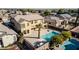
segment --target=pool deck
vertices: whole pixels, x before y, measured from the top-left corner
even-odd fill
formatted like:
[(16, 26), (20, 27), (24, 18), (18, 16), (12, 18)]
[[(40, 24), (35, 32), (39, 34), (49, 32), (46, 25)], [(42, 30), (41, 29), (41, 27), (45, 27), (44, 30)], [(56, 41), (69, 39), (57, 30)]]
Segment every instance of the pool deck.
[[(78, 38), (72, 38), (68, 41), (69, 40), (65, 41), (62, 45), (61, 44), (59, 48), (61, 48), (64, 50), (77, 50), (75, 49), (79, 48), (79, 42)], [(61, 50), (62, 49), (60, 49), (60, 50)]]
[[(33, 47), (34, 45), (34, 43), (37, 42), (38, 39), (36, 38), (24, 38), (25, 40), (29, 42)], [(34, 49), (36, 50), (46, 50), (44, 49), (49, 48), (49, 43), (45, 43), (45, 44), (37, 48)]]
[[(24, 37), (38, 37), (38, 30), (32, 30), (31, 33), (24, 35)], [(40, 34), (40, 36), (44, 35), (50, 32), (54, 31), (55, 30), (47, 29), (41, 29)]]
[(62, 48), (56, 47), (53, 49), (58, 50), (65, 50)]

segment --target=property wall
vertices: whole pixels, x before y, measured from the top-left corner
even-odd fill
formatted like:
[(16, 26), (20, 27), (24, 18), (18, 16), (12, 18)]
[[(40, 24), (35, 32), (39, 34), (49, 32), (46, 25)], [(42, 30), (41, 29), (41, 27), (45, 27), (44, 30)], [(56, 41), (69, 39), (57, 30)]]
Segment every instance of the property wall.
[(49, 49), (49, 43), (47, 43), (42, 46), (36, 49), (37, 50), (44, 50)]

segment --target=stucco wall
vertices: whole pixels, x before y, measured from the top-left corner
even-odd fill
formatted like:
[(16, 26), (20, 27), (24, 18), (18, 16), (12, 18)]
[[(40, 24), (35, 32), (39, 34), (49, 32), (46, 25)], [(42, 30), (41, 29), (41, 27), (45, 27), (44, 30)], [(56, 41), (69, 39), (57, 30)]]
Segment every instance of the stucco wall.
[(44, 50), (49, 49), (49, 43), (47, 41), (47, 43), (40, 47), (35, 50)]

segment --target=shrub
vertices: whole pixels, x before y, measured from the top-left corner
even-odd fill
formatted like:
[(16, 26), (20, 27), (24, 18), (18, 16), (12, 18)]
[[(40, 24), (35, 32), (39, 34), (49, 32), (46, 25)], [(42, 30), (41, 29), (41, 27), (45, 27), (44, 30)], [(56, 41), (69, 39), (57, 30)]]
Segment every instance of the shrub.
[(64, 38), (64, 41), (71, 38), (72, 36), (70, 31), (64, 31), (60, 34), (62, 34)]

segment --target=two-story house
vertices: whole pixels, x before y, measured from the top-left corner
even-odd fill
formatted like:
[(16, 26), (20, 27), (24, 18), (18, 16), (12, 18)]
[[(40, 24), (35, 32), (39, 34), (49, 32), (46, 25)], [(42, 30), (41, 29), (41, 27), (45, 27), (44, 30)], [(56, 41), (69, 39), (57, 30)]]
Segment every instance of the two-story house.
[(28, 34), (32, 31), (30, 30), (33, 30), (37, 28), (36, 26), (40, 24), (41, 24), (41, 25), (44, 29), (46, 27), (46, 23), (44, 23), (44, 19), (41, 15), (34, 13), (29, 13), (31, 14), (23, 15), (18, 15), (11, 19), (11, 24), (12, 22), (13, 26), (17, 32), (20, 32), (24, 34)]
[(69, 22), (65, 19), (61, 18), (57, 16), (46, 16), (45, 18), (45, 22), (49, 25), (47, 26), (51, 26), (61, 28), (65, 27), (65, 25)]

